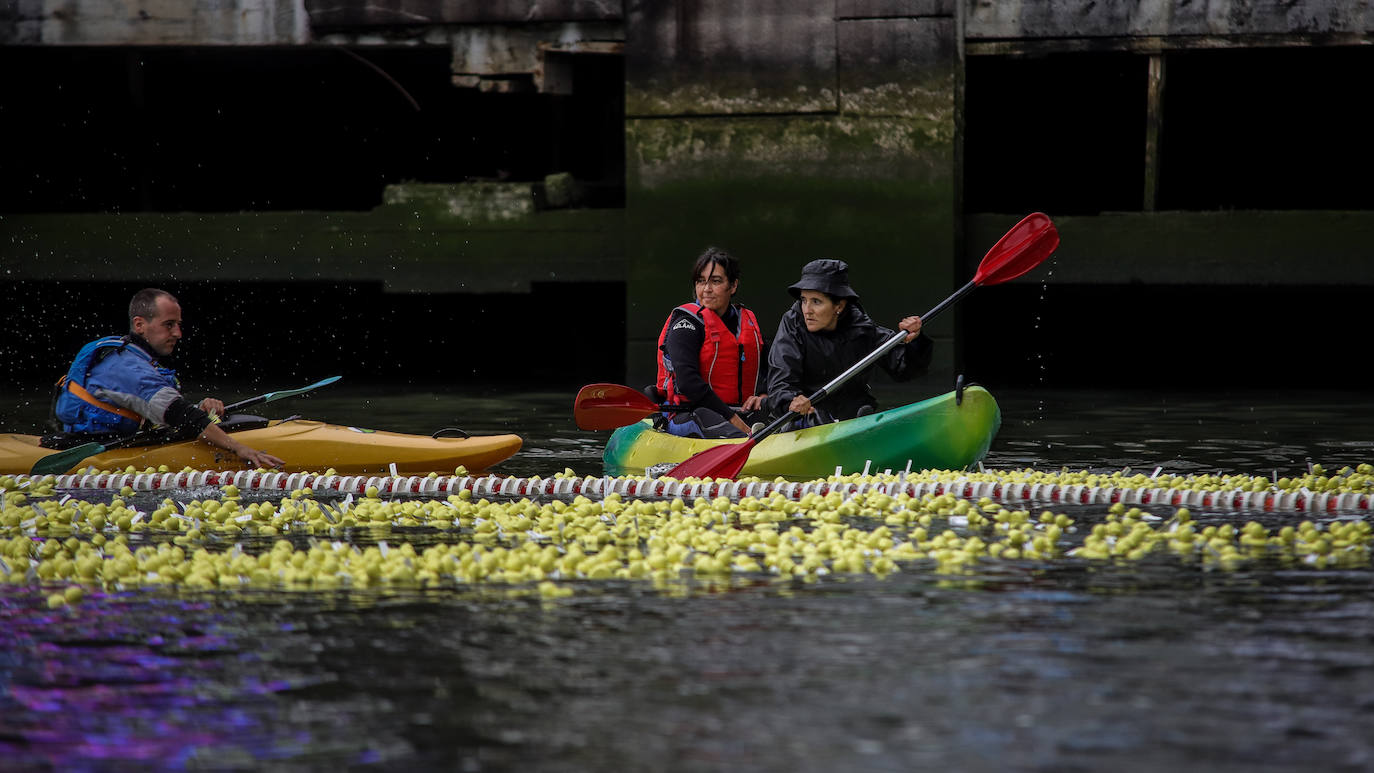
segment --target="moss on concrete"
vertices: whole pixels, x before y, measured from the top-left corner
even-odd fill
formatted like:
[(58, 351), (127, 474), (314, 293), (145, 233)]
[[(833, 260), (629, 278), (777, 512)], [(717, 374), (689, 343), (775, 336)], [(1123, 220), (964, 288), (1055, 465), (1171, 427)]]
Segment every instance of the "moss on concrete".
[(535, 211), (534, 185), (527, 183), (508, 183), (487, 181), (456, 184), (412, 184), (387, 186), (383, 195), (383, 206), (421, 213), (438, 221), (453, 219), (465, 221), (517, 221), (530, 217)]
[(875, 86), (851, 87), (844, 91), (842, 105), (845, 114), (851, 116), (901, 116), (919, 122), (928, 127), (937, 141), (952, 142), (954, 134), (954, 97), (953, 76), (941, 79), (933, 79), (926, 82), (908, 81), (883, 83)]
[(628, 84), (626, 91), (626, 115), (631, 116), (743, 115), (766, 113), (790, 114), (795, 113), (829, 113), (837, 110), (839, 93), (837, 89), (797, 83), (790, 86), (761, 90), (756, 79), (747, 75), (732, 79), (713, 72), (712, 82), (683, 84), (654, 80)]
[(921, 313), (947, 295), (953, 284), (953, 241), (952, 180), (929, 177), (917, 180), (863, 179), (777, 175), (741, 179), (677, 181), (633, 192), (627, 219), (626, 250), (630, 257), (627, 284), (628, 371), (632, 378), (651, 380), (652, 343), (669, 308), (692, 297), (688, 276), (692, 260), (709, 244), (723, 248), (741, 258), (743, 275), (739, 300), (755, 310), (769, 335), (791, 300), (785, 291), (805, 262), (818, 257), (841, 257), (853, 265), (852, 278), (868, 309), (890, 325), (902, 314)]
[(743, 177), (778, 174), (781, 170), (817, 178), (862, 178), (909, 179), (913, 176), (949, 176), (952, 166), (953, 122), (897, 117), (829, 116), (721, 117), (662, 120), (632, 120), (627, 123), (628, 186), (654, 187), (676, 179)]
[(8, 237), (0, 243), (0, 260), (11, 279), (70, 279), (83, 280), (178, 277), (211, 280), (380, 280), (389, 291), (463, 292), (527, 292), (534, 281), (617, 281), (624, 277), (623, 210), (569, 210), (533, 212), (517, 218), (485, 219), (456, 214), (440, 192), (432, 195), (403, 196), (370, 212), (327, 212), (64, 214), (0, 216), (0, 228)]

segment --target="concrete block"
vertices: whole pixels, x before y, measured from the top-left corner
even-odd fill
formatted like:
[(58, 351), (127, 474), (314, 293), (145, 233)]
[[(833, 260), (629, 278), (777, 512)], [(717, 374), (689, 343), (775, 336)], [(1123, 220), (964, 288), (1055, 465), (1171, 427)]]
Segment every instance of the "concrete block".
[(835, 15), (836, 19), (944, 16), (954, 16), (956, 11), (955, 0), (837, 0)]
[(546, 175), (544, 182), (544, 201), (548, 208), (564, 208), (576, 205), (580, 202), (583, 196), (582, 185), (570, 174), (565, 172)]
[(833, 0), (712, 0), (690, 3), (682, 1), (632, 4), (626, 17), (626, 110), (628, 116), (715, 114), (832, 112), (837, 108), (835, 39)]
[(310, 40), (305, 16), (294, 0), (227, 0), (211, 3), (189, 3), (172, 0), (146, 0), (137, 4), (117, 0), (27, 0), (19, 3), (6, 3), (10, 10), (0, 10), (0, 44), (57, 45), (267, 45), (300, 44)]
[(1374, 28), (1374, 8), (1365, 2), (1353, 3), (1340, 0), (1317, 0), (1297, 3), (1280, 0), (1206, 0), (1190, 3), (1161, 0), (1139, 0), (1135, 2), (1100, 3), (1093, 0), (1046, 0), (1042, 2), (1005, 2), (1001, 0), (975, 0), (970, 3), (966, 19), (966, 38), (970, 41), (985, 39), (1126, 37), (1133, 36), (1221, 36), (1291, 34), (1317, 35), (1366, 34)]
[(952, 134), (957, 46), (954, 20), (950, 18), (924, 18), (920, 19), (884, 19), (841, 21), (836, 23), (839, 54), (840, 107), (843, 111), (872, 115), (898, 115), (921, 116), (935, 122), (947, 123)]
[(484, 221), (511, 221), (526, 217), (534, 213), (534, 198), (531, 183), (508, 183), (483, 181), (458, 184), (412, 184), (387, 186), (383, 195), (383, 205), (412, 208), (418, 213), (432, 217)]
[(309, 16), (312, 27), (333, 29), (361, 27), (428, 24), (525, 23), (540, 21), (568, 21), (619, 20), (622, 14), (620, 3), (608, 3), (601, 0), (455, 0), (444, 2), (429, 0), (304, 0), (303, 4)]

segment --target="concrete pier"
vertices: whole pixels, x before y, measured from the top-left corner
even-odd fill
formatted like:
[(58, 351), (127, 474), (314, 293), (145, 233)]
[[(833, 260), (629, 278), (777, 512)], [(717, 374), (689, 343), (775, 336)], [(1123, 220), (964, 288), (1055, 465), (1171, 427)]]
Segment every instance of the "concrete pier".
[[(0, 13), (0, 54), (9, 70), (34, 75), (0, 96), (0, 116), (11, 151), (0, 165), (0, 260), (8, 282), (172, 281), (355, 282), (437, 304), (437, 296), (532, 292), (536, 282), (624, 286), (624, 369), (616, 375), (635, 385), (651, 377), (654, 338), (668, 309), (688, 297), (690, 261), (707, 245), (729, 249), (744, 261), (741, 299), (770, 327), (790, 301), (782, 289), (815, 257), (844, 257), (869, 311), (882, 321), (924, 311), (964, 282), (999, 234), (1030, 210), (1051, 214), (1064, 240), (1052, 266), (1012, 288), (988, 289), (930, 331), (939, 345), (932, 384), (977, 366), (985, 380), (1036, 383), (1025, 339), (997, 334), (1041, 312), (1043, 287), (1135, 299), (1177, 300), (1173, 288), (1214, 288), (1216, 304), (1237, 297), (1228, 334), (1265, 321), (1268, 289), (1289, 286), (1295, 309), (1331, 314), (1325, 294), (1374, 283), (1365, 249), (1374, 226), (1373, 170), (1356, 114), (1374, 64), (1374, 10), (1344, 3), (1004, 3), (946, 0), (768, 0), (699, 4), (529, 0), (478, 2), (239, 0), (211, 5), (35, 0)], [(1094, 376), (1063, 370), (1065, 382)]]

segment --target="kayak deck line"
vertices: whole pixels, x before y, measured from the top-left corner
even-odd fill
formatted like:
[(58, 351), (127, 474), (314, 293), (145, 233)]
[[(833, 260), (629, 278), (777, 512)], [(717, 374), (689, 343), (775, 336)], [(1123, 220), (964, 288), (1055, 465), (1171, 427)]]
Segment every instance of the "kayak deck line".
[(854, 482), (825, 480), (801, 481), (681, 481), (664, 478), (602, 476), (533, 478), (494, 475), (408, 476), (335, 475), (239, 470), (166, 473), (77, 473), (52, 476), (12, 475), (20, 490), (50, 479), (55, 489), (120, 491), (126, 486), (135, 492), (163, 491), (233, 485), (242, 492), (288, 492), (309, 487), (315, 494), (363, 495), (372, 487), (378, 496), (446, 496), (468, 491), (474, 496), (603, 498), (613, 495), (643, 499), (754, 498), (781, 496), (796, 502), (808, 494), (839, 494), (844, 500), (874, 492), (895, 496), (951, 495), (967, 499), (987, 498), (1005, 505), (1062, 504), (1145, 505), (1273, 512), (1346, 512), (1374, 510), (1374, 494), (1359, 492), (1191, 489), (1183, 487), (1140, 487), (1024, 482), (1011, 480), (1013, 474), (984, 471), (975, 479), (964, 473), (952, 478), (949, 472), (935, 471), (864, 477)]

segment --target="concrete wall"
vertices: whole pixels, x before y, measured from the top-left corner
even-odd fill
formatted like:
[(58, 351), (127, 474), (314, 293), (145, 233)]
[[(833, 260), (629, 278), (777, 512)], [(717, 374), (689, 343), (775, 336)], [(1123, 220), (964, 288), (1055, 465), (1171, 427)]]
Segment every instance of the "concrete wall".
[[(1063, 242), (1046, 267), (1034, 274), (1035, 281), (1055, 285), (1108, 286), (1112, 285), (1217, 287), (1237, 286), (1374, 287), (1374, 271), (1369, 270), (1370, 244), (1374, 244), (1374, 211), (1336, 211), (1115, 213), (1092, 216), (1054, 218)], [(1006, 229), (1006, 216), (977, 214), (966, 217), (968, 247), (964, 263), (972, 268)]]
[[(755, 310), (769, 334), (791, 300), (785, 291), (806, 261), (821, 257), (840, 257), (852, 263), (851, 279), (870, 312), (891, 325), (903, 314), (920, 313), (944, 296), (951, 284), (956, 227), (954, 174), (956, 25), (951, 3), (778, 0), (771, 2), (631, 2), (626, 17), (627, 260), (627, 371), (633, 385), (652, 381), (654, 340), (670, 307), (691, 298), (690, 267), (706, 246), (726, 248), (741, 259), (743, 278), (738, 299)], [(948, 376), (950, 347), (942, 346), (937, 369)]]
[[(1201, 2), (1097, 2), (1093, 0), (963, 0), (829, 0), (818, 4), (711, 0), (690, 5), (696, 21), (677, 28), (657, 23), (650, 39), (670, 55), (663, 62), (678, 61), (676, 47), (695, 45), (688, 38), (657, 37), (669, 32), (693, 35), (692, 29), (715, 41), (698, 42), (698, 54), (726, 55), (760, 64), (759, 77), (778, 67), (795, 67), (804, 61), (820, 72), (826, 51), (836, 49), (834, 30), (825, 20), (944, 17), (953, 19), (963, 4), (968, 42), (1057, 38), (1061, 47), (1090, 38), (1166, 36), (1183, 45), (1186, 37), (1265, 35), (1300, 36), (1361, 36), (1374, 28), (1374, 6), (1337, 0), (1205, 0)], [(301, 44), (337, 33), (371, 35), (374, 42), (421, 38), (446, 25), (582, 23), (622, 21), (628, 14), (651, 20), (683, 14), (687, 3), (607, 0), (230, 0), (212, 3), (185, 3), (162, 0), (12, 0), (0, 8), (0, 44), (87, 45), (138, 45), (161, 44), (211, 45)], [(813, 46), (813, 57), (781, 57), (784, 36), (814, 34), (792, 40)], [(818, 22), (800, 28), (797, 16), (812, 11)], [(755, 44), (731, 53), (731, 40)]]
[(419, 25), (469, 24), (534, 24), (571, 21), (619, 21), (623, 16), (621, 3), (597, 0), (304, 0), (303, 4), (315, 29), (339, 29), (415, 27)]
[(200, 277), (223, 281), (380, 282), (386, 292), (465, 293), (529, 293), (533, 282), (618, 282), (623, 280), (622, 211), (613, 209), (537, 210), (531, 184), (480, 183), (454, 186), (428, 185), (393, 186), (386, 191), (386, 203), (370, 212), (303, 212), (72, 214), (0, 215), (0, 260), (8, 280), (100, 281)]
[(1075, 40), (1108, 37), (1165, 36), (1175, 38), (1174, 45), (1186, 45), (1199, 42), (1184, 39), (1193, 36), (1326, 36), (1323, 42), (1332, 43), (1335, 35), (1363, 35), (1374, 28), (1374, 7), (1365, 2), (1344, 2), (1340, 0), (1305, 0), (1297, 3), (1284, 0), (1203, 0), (1199, 2), (1098, 2), (1094, 0), (1039, 0), (1010, 2), (1002, 0), (967, 0), (966, 34), (967, 41), (1058, 39), (1059, 48), (1073, 47)]
[[(228, 277), (290, 277), (313, 264), (321, 277), (382, 280), (391, 290), (518, 291), (539, 279), (626, 280), (628, 383), (647, 383), (653, 366), (652, 340), (669, 308), (691, 296), (687, 269), (708, 244), (731, 250), (744, 261), (742, 296), (770, 329), (790, 300), (783, 290), (806, 261), (821, 256), (850, 260), (854, 284), (880, 321), (924, 311), (962, 282), (998, 235), (1023, 213), (964, 213), (960, 201), (961, 81), (964, 57), (1100, 50), (1149, 52), (1199, 48), (1374, 44), (1374, 7), (1367, 3), (1228, 0), (1104, 3), (1091, 0), (695, 0), (235, 0), (210, 4), (109, 0), (17, 0), (0, 8), (0, 45), (448, 45), (455, 84), (499, 91), (524, 82), (545, 89), (547, 55), (586, 50), (625, 54), (626, 209), (621, 211), (527, 213), (514, 220), (455, 218), (440, 194), (395, 201), (371, 213), (40, 215), (5, 218), (0, 258), (23, 277), (52, 277), (77, 266), (84, 276), (128, 276), (129, 267), (224, 272)], [(1369, 212), (1162, 212), (1058, 218), (1065, 241), (1052, 270), (1036, 281), (1076, 285), (1374, 284), (1364, 248), (1374, 227)], [(933, 384), (953, 374), (956, 314), (933, 328), (939, 347)]]
[(0, 13), (0, 45), (268, 45), (305, 43), (310, 37), (307, 14), (300, 0), (228, 0), (212, 3), (185, 3), (168, 0), (11, 0)]
[(620, 3), (589, 0), (225, 0), (211, 3), (162, 0), (12, 0), (0, 8), (0, 44), (43, 45), (246, 45), (306, 44), (339, 32), (370, 44), (423, 40), (430, 42), (449, 25), (516, 24), (525, 25), (571, 22), (620, 21)]

